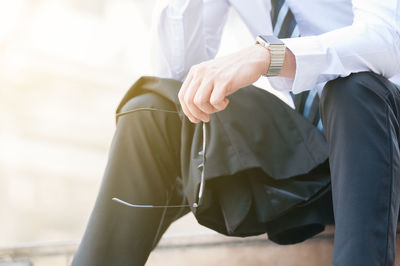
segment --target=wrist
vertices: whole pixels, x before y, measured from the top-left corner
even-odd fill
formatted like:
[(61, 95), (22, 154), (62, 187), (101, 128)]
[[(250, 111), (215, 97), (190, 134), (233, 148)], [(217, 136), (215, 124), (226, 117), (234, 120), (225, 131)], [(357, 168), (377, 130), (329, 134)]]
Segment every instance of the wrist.
[(260, 44), (257, 43), (253, 45), (256, 52), (258, 60), (258, 67), (260, 77), (262, 75), (263, 75), (268, 72), (268, 71), (270, 64), (271, 57), (269, 49), (267, 49)]

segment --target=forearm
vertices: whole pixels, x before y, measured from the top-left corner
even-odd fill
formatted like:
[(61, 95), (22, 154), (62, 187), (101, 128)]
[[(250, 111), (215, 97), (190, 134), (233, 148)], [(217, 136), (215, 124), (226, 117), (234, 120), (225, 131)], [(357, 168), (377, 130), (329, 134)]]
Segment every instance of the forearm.
[(291, 51), (290, 49), (286, 48), (285, 59), (280, 73), (279, 76), (289, 78), (293, 78), (295, 77), (296, 69), (296, 60), (294, 55)]

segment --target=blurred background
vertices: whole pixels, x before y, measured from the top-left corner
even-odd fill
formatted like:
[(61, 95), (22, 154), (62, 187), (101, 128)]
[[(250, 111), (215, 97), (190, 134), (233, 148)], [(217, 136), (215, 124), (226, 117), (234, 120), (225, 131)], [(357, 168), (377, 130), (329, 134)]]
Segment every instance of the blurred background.
[[(82, 235), (99, 187), (115, 125), (114, 112), (123, 94), (139, 76), (152, 74), (149, 45), (152, 10), (156, 0), (0, 0), (0, 245), (0, 262), (29, 261), (36, 265), (69, 265), (73, 253)], [(223, 38), (221, 53), (227, 53), (254, 42), (236, 13), (231, 11)], [(214, 233), (196, 224), (190, 213), (165, 233), (167, 237), (181, 236), (187, 234), (210, 235)]]

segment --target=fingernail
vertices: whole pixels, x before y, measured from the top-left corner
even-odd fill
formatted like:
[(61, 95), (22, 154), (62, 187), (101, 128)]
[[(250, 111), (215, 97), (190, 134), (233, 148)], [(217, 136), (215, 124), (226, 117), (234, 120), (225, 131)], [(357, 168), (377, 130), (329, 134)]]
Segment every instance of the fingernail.
[(189, 118), (189, 120), (193, 123), (197, 123), (201, 121), (193, 118)]

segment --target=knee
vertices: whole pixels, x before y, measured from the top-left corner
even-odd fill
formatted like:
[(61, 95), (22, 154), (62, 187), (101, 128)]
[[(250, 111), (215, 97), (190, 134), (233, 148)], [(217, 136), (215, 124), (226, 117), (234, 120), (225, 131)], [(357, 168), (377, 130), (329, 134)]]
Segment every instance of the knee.
[(385, 85), (387, 79), (371, 72), (362, 72), (358, 73), (354, 73), (344, 78), (338, 78), (327, 83), (324, 88), (320, 101), (321, 112), (322, 114), (338, 110), (344, 113), (348, 111), (353, 111), (360, 107), (365, 106), (366, 103), (373, 101), (381, 101), (387, 99), (389, 92), (389, 87)]
[(117, 127), (120, 131), (124, 131), (128, 132), (133, 131), (138, 132), (139, 128), (143, 132), (147, 132), (142, 134), (143, 135), (151, 136), (152, 135), (161, 129), (168, 130), (164, 132), (175, 132), (174, 127), (180, 130), (180, 125), (181, 121), (175, 105), (173, 102), (159, 95), (152, 93), (143, 93), (132, 98), (121, 107), (120, 112), (116, 114)]
[(161, 96), (153, 93), (145, 93), (134, 97), (124, 104), (122, 108), (121, 109), (120, 113), (124, 113), (142, 109), (147, 108), (159, 109), (164, 110), (173, 110), (175, 109), (173, 103), (172, 103)]
[[(116, 115), (116, 121), (118, 126), (121, 127), (121, 122), (125, 121), (124, 125), (131, 126), (138, 123), (143, 124), (148, 124), (154, 122), (157, 118), (158, 120), (161, 113), (170, 114), (175, 114), (176, 110), (174, 103), (159, 95), (152, 93), (145, 93), (136, 96), (132, 98), (124, 104)], [(159, 115), (155, 115), (156, 112)]]
[(347, 102), (351, 102), (361, 94), (362, 94), (365, 89), (363, 88), (362, 81), (368, 73), (355, 73), (343, 78), (338, 78), (334, 80), (328, 82), (325, 86), (322, 93), (320, 101), (321, 110), (322, 112), (329, 109), (333, 106), (336, 108), (341, 108), (343, 104), (343, 106), (348, 106)]

